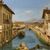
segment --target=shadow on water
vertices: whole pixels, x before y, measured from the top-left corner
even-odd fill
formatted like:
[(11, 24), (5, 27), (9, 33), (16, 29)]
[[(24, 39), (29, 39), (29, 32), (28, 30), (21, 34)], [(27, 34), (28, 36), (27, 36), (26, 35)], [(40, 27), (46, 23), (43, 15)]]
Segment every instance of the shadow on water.
[(5, 47), (0, 48), (0, 50), (12, 50), (12, 42), (9, 43), (4, 46)]
[(21, 42), (25, 42), (25, 44), (29, 47), (27, 48), (31, 48), (35, 47), (36, 44), (40, 44), (41, 46), (41, 44), (35, 34), (35, 33), (30, 30), (30, 32), (27, 28), (25, 31), (25, 37), (22, 39), (20, 39), (17, 37), (12, 41), (14, 49), (15, 48), (17, 48)]

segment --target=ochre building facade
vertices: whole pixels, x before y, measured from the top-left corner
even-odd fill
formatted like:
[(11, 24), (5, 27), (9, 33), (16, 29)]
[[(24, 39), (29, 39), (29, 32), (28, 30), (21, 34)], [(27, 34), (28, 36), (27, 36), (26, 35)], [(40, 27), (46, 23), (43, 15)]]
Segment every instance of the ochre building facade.
[(0, 46), (1, 46), (6, 43), (9, 42), (12, 38), (12, 14), (14, 14), (14, 13), (7, 5), (2, 2), (2, 0), (0, 2)]

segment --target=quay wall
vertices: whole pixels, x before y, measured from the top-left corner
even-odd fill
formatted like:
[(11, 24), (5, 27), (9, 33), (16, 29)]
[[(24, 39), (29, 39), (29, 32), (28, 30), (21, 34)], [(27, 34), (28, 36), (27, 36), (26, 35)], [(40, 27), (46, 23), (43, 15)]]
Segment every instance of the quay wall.
[(42, 43), (50, 46), (50, 39), (47, 39), (49, 38), (40, 31), (34, 28), (30, 27), (30, 28), (34, 33), (35, 31), (35, 33), (38, 38)]

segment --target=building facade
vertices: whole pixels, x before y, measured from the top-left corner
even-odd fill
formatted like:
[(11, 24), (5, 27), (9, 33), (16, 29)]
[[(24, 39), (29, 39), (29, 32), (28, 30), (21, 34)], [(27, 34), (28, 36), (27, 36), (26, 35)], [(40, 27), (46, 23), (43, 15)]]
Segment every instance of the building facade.
[(0, 46), (1, 46), (6, 43), (10, 41), (12, 37), (12, 14), (14, 14), (14, 12), (5, 4), (4, 4), (2, 0), (0, 0)]
[(44, 25), (43, 26), (45, 31), (48, 36), (50, 36), (50, 10), (48, 8), (43, 10), (43, 14), (42, 18), (44, 19)]

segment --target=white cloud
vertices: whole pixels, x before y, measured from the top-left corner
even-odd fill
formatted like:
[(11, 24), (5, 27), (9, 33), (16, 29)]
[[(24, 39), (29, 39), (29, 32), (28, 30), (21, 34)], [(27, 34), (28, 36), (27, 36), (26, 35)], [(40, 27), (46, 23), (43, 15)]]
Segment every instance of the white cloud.
[(28, 13), (32, 13), (32, 10), (27, 10), (24, 12)]
[[(28, 20), (26, 21), (31, 20), (29, 21), (36, 19), (41, 18), (41, 16), (42, 12), (41, 14), (42, 11), (37, 12), (37, 10), (15, 10), (17, 9), (14, 10), (15, 14), (13, 17), (13, 20), (16, 21), (24, 21)], [(39, 16), (39, 14), (40, 14), (40, 15)]]
[(33, 17), (33, 11), (31, 10), (26, 10), (22, 11), (17, 15), (25, 17), (23, 16), (32, 17)]
[[(33, 10), (15, 10), (15, 16), (13, 17), (13, 21), (15, 19), (16, 20), (28, 20), (33, 17)], [(15, 17), (16, 18), (14, 18), (14, 17)]]

